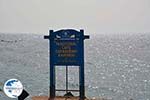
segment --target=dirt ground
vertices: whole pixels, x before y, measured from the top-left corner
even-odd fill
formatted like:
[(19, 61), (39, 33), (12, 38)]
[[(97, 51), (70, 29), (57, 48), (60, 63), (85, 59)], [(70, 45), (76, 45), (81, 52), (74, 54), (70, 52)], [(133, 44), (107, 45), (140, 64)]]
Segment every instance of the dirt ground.
[[(52, 100), (79, 100), (79, 97), (57, 97)], [(31, 98), (33, 99), (31, 100), (49, 100), (47, 96), (35, 96)], [(105, 100), (107, 99), (100, 98), (98, 99), (94, 98), (90, 99), (86, 98), (85, 100)]]

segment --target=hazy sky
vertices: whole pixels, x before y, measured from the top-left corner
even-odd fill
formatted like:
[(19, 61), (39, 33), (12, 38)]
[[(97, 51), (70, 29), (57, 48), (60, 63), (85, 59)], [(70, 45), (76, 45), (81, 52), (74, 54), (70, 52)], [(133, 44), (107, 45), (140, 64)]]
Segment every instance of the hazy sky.
[(150, 0), (0, 0), (0, 32), (19, 33), (47, 33), (49, 29), (73, 28), (82, 29), (80, 28), (85, 29), (85, 31), (89, 34), (96, 33), (100, 34), (101, 33), (115, 33), (122, 32), (120, 33), (129, 32), (150, 32)]

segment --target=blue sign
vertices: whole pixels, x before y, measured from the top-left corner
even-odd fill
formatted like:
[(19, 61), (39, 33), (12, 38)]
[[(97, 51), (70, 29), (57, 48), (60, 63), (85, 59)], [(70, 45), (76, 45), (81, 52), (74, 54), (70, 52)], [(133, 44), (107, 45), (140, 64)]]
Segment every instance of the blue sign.
[(79, 85), (80, 91), (80, 99), (84, 100), (85, 96), (84, 79), (84, 39), (88, 39), (90, 37), (85, 35), (83, 30), (78, 31), (70, 29), (65, 29), (67, 30), (62, 30), (56, 31), (50, 30), (49, 35), (50, 36), (44, 36), (45, 39), (49, 39), (50, 41), (50, 98), (54, 98), (55, 96), (55, 90), (56, 92), (55, 85), (55, 66), (59, 65), (60, 66), (71, 66), (76, 65), (74, 66), (79, 66), (79, 79), (80, 87)]
[(82, 63), (83, 53), (83, 34), (77, 31), (73, 30), (62, 30), (54, 32), (51, 35), (51, 39), (50, 43), (51, 51), (49, 52), (52, 52), (50, 56), (52, 57), (50, 58), (54, 60), (53, 61), (54, 65), (80, 65)]

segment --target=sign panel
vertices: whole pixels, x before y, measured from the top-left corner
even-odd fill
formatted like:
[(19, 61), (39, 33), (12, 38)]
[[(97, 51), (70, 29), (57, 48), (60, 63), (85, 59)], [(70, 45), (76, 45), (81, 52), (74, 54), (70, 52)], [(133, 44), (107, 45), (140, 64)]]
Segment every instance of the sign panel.
[(50, 42), (51, 46), (51, 59), (53, 59), (54, 66), (55, 65), (80, 65), (82, 60), (81, 58), (83, 58), (83, 42), (82, 38), (83, 34), (77, 31), (73, 30), (60, 30), (62, 31), (57, 31), (52, 33), (51, 36), (52, 37)]
[(66, 66), (70, 65), (71, 66), (75, 65), (79, 66), (79, 80), (80, 86), (79, 84), (80, 92), (79, 90), (80, 98), (82, 100), (86, 99), (85, 98), (85, 94), (84, 81), (84, 42), (83, 44), (84, 39), (88, 39), (90, 37), (85, 35), (84, 36), (83, 30), (78, 31), (70, 29), (66, 29), (68, 30), (61, 30), (54, 32), (52, 31), (54, 30), (50, 30), (50, 35), (48, 36), (44, 36), (44, 39), (49, 39), (50, 41), (50, 98), (54, 98), (55, 96), (55, 91), (56, 93), (55, 86), (55, 68), (53, 68), (57, 65), (61, 65)]

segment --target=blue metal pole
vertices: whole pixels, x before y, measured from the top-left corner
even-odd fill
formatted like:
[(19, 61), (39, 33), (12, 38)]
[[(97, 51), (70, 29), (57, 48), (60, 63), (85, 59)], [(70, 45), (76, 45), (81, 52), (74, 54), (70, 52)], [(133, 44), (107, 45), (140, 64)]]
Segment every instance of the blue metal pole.
[[(79, 70), (79, 74), (80, 78), (79, 76), (80, 82), (80, 100), (84, 100), (85, 96), (85, 90), (84, 79), (85, 81), (84, 76), (84, 44), (83, 40), (85, 39), (81, 39), (80, 42), (81, 43), (80, 46), (82, 47), (80, 47), (82, 51), (81, 52), (80, 54), (82, 55), (81, 61), (81, 65), (78, 67), (80, 67)], [(82, 30), (80, 30), (81, 33), (84, 37), (84, 31)]]
[(66, 95), (68, 92), (68, 66), (66, 66)]
[[(51, 57), (53, 56), (53, 52), (51, 51), (53, 51), (51, 47), (52, 41), (54, 40), (50, 39), (50, 47), (49, 45), (50, 49), (50, 57), (51, 55), (50, 60), (50, 98), (54, 98), (55, 96), (55, 66), (53, 62), (53, 59)], [(50, 37), (52, 33), (53, 35), (53, 30), (51, 30), (49, 31), (49, 35)]]

